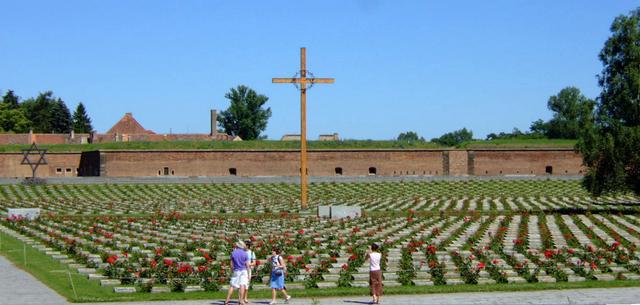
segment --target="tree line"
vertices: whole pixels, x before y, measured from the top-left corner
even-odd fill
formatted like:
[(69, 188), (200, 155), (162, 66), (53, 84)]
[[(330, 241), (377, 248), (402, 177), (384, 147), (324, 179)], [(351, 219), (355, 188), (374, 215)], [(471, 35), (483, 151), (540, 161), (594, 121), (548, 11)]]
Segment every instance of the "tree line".
[(65, 102), (60, 98), (54, 96), (53, 92), (49, 91), (41, 93), (36, 98), (31, 98), (21, 101), (21, 98), (15, 94), (13, 90), (8, 90), (2, 97), (0, 104), (0, 132), (15, 133), (26, 133), (31, 130), (36, 133), (68, 133), (72, 131), (79, 133), (89, 133), (93, 131), (90, 119), (82, 102), (79, 103), (72, 116)]
[[(547, 106), (553, 113), (553, 117), (547, 121), (540, 119), (533, 122), (528, 131), (523, 132), (516, 128), (511, 132), (490, 133), (486, 140), (515, 138), (577, 139), (575, 150), (582, 154), (584, 164), (589, 168), (582, 183), (593, 195), (616, 192), (633, 192), (640, 195), (640, 7), (625, 15), (621, 15), (615, 18), (610, 28), (611, 35), (606, 41), (598, 56), (603, 65), (603, 69), (597, 77), (601, 92), (596, 99), (585, 97), (577, 87), (567, 87), (548, 99)], [(448, 146), (454, 146), (473, 139), (473, 132), (464, 128), (430, 140), (433, 142)], [(416, 132), (403, 132), (398, 136), (397, 141), (425, 141)]]

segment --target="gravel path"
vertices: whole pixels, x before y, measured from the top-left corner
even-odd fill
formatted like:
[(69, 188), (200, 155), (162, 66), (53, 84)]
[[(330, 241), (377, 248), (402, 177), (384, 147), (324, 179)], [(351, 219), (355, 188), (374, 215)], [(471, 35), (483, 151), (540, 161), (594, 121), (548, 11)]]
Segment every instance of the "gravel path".
[[(554, 290), (530, 292), (504, 292), (470, 293), (390, 296), (383, 298), (383, 305), (433, 304), (549, 304), (627, 304), (638, 303), (640, 299), (640, 287), (634, 288), (585, 289), (567, 290)], [(5, 258), (0, 256), (0, 305), (37, 304), (65, 305), (70, 303), (27, 273), (17, 268)], [(94, 305), (166, 305), (170, 304), (187, 305), (222, 305), (224, 300), (195, 300), (191, 301), (143, 302), (113, 303), (98, 303)], [(330, 305), (368, 304), (369, 299), (365, 297), (343, 297), (339, 298), (325, 298), (319, 299), (317, 304)], [(294, 299), (289, 304), (294, 305), (313, 304), (313, 299)], [(253, 304), (269, 304), (268, 300), (253, 300)]]

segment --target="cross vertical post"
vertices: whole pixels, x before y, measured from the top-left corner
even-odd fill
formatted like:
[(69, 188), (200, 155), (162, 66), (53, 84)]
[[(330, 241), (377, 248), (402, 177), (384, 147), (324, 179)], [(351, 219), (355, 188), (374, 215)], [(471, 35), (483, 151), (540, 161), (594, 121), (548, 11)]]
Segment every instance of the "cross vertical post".
[[(306, 85), (300, 87), (301, 94), (300, 99), (301, 121), (301, 139), (300, 137), (301, 145), (300, 159), (301, 197), (301, 201), (302, 209), (308, 209), (308, 190), (307, 186), (308, 182), (307, 157), (306, 128)], [(303, 46), (300, 51), (300, 79), (302, 84), (306, 83), (306, 50)]]
[(334, 78), (316, 78), (306, 69), (306, 48), (302, 47), (300, 50), (300, 70), (293, 78), (273, 78), (272, 83), (293, 83), (300, 91), (300, 118), (301, 130), (300, 139), (301, 143), (300, 156), (300, 192), (301, 208), (305, 211), (308, 207), (308, 177), (307, 154), (306, 131), (306, 93), (315, 83), (323, 83), (330, 84), (334, 83)]

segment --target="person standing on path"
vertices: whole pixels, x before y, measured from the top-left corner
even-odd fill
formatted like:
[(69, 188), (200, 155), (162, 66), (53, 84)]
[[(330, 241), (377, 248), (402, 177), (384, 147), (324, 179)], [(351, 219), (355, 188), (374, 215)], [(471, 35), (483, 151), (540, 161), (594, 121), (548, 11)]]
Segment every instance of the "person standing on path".
[(249, 282), (247, 287), (244, 292), (243, 301), (244, 299), (245, 304), (249, 304), (248, 296), (249, 286), (250, 288), (252, 277), (252, 268), (255, 266), (256, 262), (256, 257), (255, 253), (251, 250), (252, 245), (252, 241), (250, 240), (246, 240), (245, 243), (246, 247), (246, 251), (248, 258), (249, 263), (248, 266), (248, 280)]
[(245, 243), (240, 240), (235, 243), (235, 248), (232, 252), (230, 258), (231, 263), (230, 264), (232, 275), (226, 300), (224, 304), (228, 305), (234, 289), (239, 289), (239, 304), (244, 305), (245, 303), (243, 299), (244, 293), (248, 286), (248, 270), (249, 262), (247, 254), (245, 251), (246, 247)]
[(272, 301), (268, 304), (272, 305), (276, 304), (276, 292), (277, 290), (281, 291), (285, 298), (285, 301), (288, 302), (291, 298), (291, 296), (287, 294), (285, 284), (284, 285), (285, 278), (286, 266), (282, 257), (280, 254), (280, 249), (275, 246), (272, 249), (272, 256), (270, 259), (272, 267), (270, 282), (270, 285), (272, 289)]
[(369, 279), (370, 292), (373, 298), (372, 303), (379, 304), (383, 292), (382, 287), (382, 273), (380, 265), (382, 258), (382, 254), (378, 251), (380, 246), (376, 243), (371, 244), (371, 250), (366, 254), (365, 261), (367, 258), (370, 262), (370, 281)]

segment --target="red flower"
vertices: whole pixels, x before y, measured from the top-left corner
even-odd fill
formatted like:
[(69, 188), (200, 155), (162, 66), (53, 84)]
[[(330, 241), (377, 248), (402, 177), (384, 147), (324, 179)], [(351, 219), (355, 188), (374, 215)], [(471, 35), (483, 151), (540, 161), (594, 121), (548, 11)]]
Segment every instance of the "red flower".
[(480, 270), (484, 269), (485, 268), (485, 264), (481, 262), (480, 261), (477, 265), (477, 269)]
[(547, 259), (551, 259), (553, 256), (553, 252), (550, 250), (546, 250), (544, 253), (544, 254)]
[(163, 263), (167, 266), (172, 266), (173, 264), (173, 260), (172, 260), (168, 258), (164, 258)]
[(348, 271), (349, 266), (347, 264), (343, 264), (342, 267), (342, 269), (346, 271), (347, 269)]
[(429, 260), (429, 268), (433, 269), (434, 268), (437, 266), (437, 262), (435, 260), (431, 260), (430, 262)]
[(157, 262), (154, 258), (154, 260), (151, 260), (150, 265), (152, 268), (156, 268), (157, 264)]
[(198, 272), (204, 272), (208, 270), (207, 266), (203, 265), (199, 266), (198, 267)]
[(185, 273), (189, 272), (189, 273), (193, 271), (193, 267), (192, 269), (191, 265), (184, 263), (185, 264), (181, 264), (181, 265), (177, 272), (180, 273)]
[(610, 248), (610, 251), (613, 251), (621, 245), (622, 244), (618, 241), (614, 242)]
[(298, 229), (298, 234), (303, 235), (305, 233), (304, 229), (300, 229), (299, 231)]
[(260, 260), (256, 260), (255, 263), (256, 266), (260, 266), (261, 265), (261, 261)]
[(114, 255), (112, 256), (107, 259), (107, 263), (112, 264), (110, 265), (116, 264), (114, 263), (118, 260), (118, 256), (116, 255)]
[(435, 254), (437, 249), (436, 248), (434, 245), (428, 245), (427, 248), (427, 253), (430, 254)]

